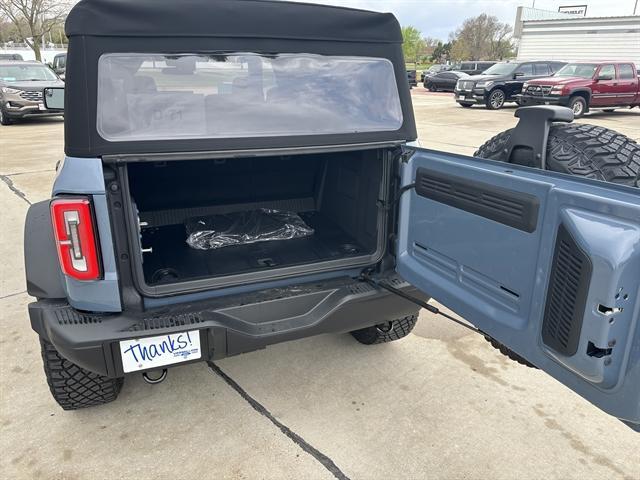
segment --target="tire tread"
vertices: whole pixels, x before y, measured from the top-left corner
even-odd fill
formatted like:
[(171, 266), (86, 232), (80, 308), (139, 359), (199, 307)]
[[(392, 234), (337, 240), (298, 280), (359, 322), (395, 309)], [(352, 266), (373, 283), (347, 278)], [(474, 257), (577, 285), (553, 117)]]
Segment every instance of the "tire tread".
[(392, 321), (392, 328), (387, 332), (383, 332), (375, 326), (365, 328), (353, 331), (351, 333), (359, 342), (368, 345), (386, 343), (406, 337), (413, 329), (418, 319), (418, 313)]
[(51, 343), (41, 338), (41, 350), (45, 373), (50, 390), (57, 403), (65, 410), (72, 410), (105, 404), (115, 400), (118, 396), (124, 383), (124, 378), (112, 379), (86, 370), (62, 357)]

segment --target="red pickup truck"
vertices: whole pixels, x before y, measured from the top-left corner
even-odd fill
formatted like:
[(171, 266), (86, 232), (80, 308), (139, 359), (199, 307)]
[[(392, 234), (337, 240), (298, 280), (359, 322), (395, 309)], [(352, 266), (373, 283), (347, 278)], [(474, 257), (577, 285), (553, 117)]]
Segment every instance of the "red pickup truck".
[(617, 108), (631, 108), (640, 106), (640, 81), (636, 67), (632, 62), (574, 62), (566, 65), (551, 77), (533, 80), (524, 83), (522, 93), (518, 98), (520, 105), (524, 106), (546, 104), (567, 106), (573, 110), (575, 117), (579, 118), (591, 109), (602, 109), (606, 111), (612, 111)]

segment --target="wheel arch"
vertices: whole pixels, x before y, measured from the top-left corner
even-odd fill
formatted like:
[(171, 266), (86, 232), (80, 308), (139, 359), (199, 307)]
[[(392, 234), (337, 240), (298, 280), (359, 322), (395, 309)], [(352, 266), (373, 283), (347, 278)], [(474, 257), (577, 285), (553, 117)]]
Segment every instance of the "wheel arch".
[(569, 97), (581, 96), (586, 100), (588, 109), (590, 103), (592, 92), (588, 89), (580, 88), (578, 89), (570, 90)]

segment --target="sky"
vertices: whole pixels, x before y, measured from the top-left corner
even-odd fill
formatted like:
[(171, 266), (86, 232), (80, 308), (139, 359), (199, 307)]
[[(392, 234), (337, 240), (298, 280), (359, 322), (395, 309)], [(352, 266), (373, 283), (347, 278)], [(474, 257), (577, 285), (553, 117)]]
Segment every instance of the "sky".
[[(424, 37), (433, 37), (446, 40), (451, 32), (461, 24), (464, 19), (486, 13), (496, 16), (503, 22), (513, 26), (518, 5), (531, 7), (535, 1), (535, 8), (557, 11), (559, 6), (574, 5), (588, 5), (587, 16), (606, 16), (629, 15), (633, 13), (635, 0), (476, 0), (322, 0), (305, 0), (311, 3), (322, 3), (394, 13), (403, 26), (411, 25), (419, 29)], [(640, 14), (640, 4), (637, 12)]]

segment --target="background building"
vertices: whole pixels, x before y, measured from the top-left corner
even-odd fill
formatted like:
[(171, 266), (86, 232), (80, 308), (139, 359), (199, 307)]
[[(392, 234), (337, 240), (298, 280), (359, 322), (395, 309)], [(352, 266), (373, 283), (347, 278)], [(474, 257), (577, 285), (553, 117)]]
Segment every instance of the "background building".
[(517, 46), (517, 60), (553, 59), (566, 60), (630, 60), (640, 66), (640, 16), (600, 17), (578, 17), (573, 15), (528, 8), (518, 7), (514, 29), (514, 36)]

